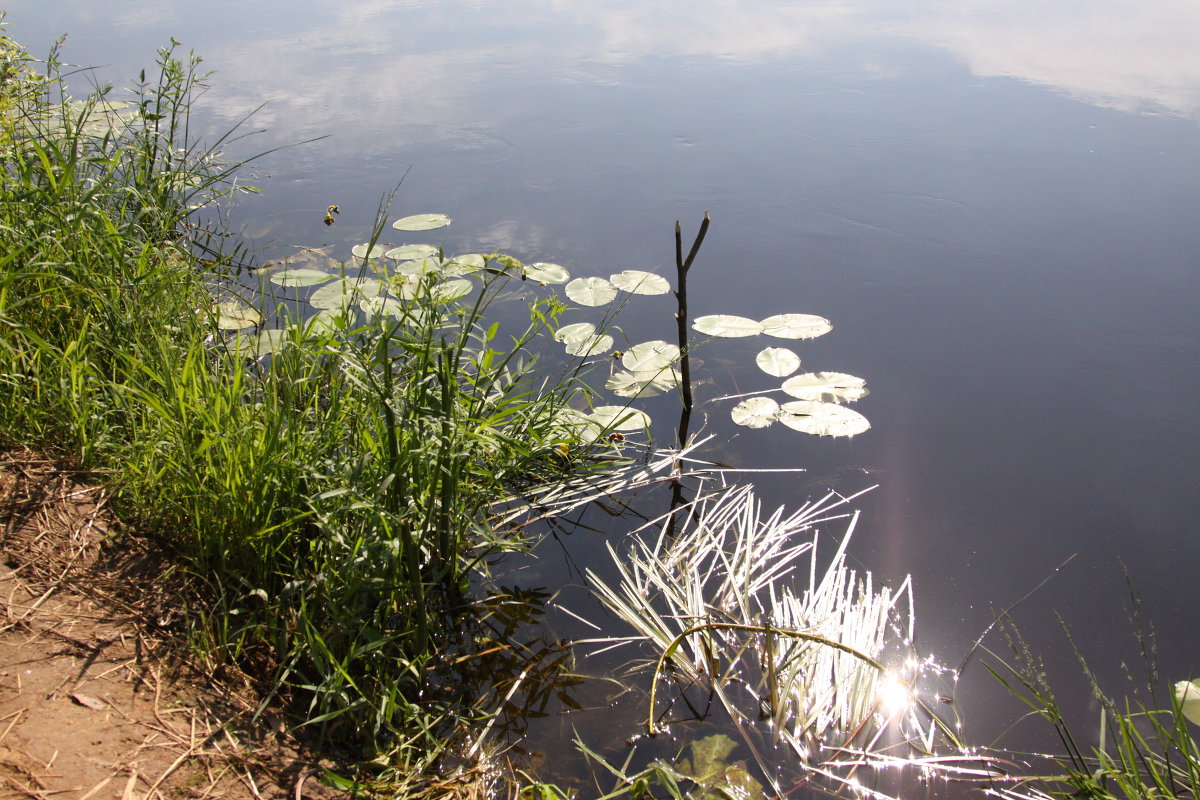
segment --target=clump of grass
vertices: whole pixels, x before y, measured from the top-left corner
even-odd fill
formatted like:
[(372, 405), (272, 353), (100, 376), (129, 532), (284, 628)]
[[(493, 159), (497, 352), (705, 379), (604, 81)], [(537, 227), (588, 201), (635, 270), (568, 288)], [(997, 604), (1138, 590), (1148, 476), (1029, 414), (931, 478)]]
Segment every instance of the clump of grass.
[[(788, 514), (783, 508), (765, 516), (749, 485), (712, 491), (681, 512), (685, 523), (673, 534), (664, 520), (658, 537), (635, 539), (622, 554), (610, 546), (620, 583), (612, 587), (589, 570), (588, 578), (603, 603), (637, 632), (632, 638), (651, 647), (648, 734), (664, 730), (664, 718), (677, 706), (704, 708), (704, 700), (688, 701), (688, 691), (706, 693), (728, 714), (774, 791), (783, 794), (805, 785), (836, 793), (863, 791), (865, 776), (877, 768), (910, 766), (923, 775), (974, 780), (995, 775), (987, 760), (965, 750), (947, 725), (920, 700), (921, 684), (937, 667), (917, 657), (912, 644), (913, 615), (911, 589), (907, 580), (897, 589), (875, 585), (869, 573), (859, 574), (846, 565), (846, 551), (857, 515), (838, 510), (853, 498), (830, 495)], [(850, 523), (830, 563), (818, 570), (815, 526), (848, 517)], [(660, 699), (673, 683), (676, 700), (663, 709)], [(781, 759), (780, 744), (791, 754)]]
[[(1000, 619), (1010, 645), (1010, 659), (988, 651), (996, 663), (986, 668), (1015, 696), (1031, 709), (1030, 714), (1050, 723), (1062, 747), (1057, 752), (1034, 759), (1047, 768), (1033, 775), (1017, 776), (1015, 785), (997, 793), (1014, 800), (1046, 800), (1057, 797), (1081, 797), (1099, 800), (1124, 800), (1128, 798), (1200, 798), (1200, 753), (1184, 706), (1194, 691), (1194, 684), (1182, 682), (1165, 694), (1159, 684), (1153, 632), (1141, 626), (1137, 595), (1132, 592), (1134, 634), (1146, 668), (1141, 699), (1134, 697), (1115, 699), (1103, 689), (1064, 623), (1059, 620), (1100, 710), (1096, 727), (1084, 733), (1057, 700), (1041, 662), (1009, 618)], [(1132, 674), (1126, 675), (1131, 685), (1138, 683)]]
[(3, 181), (0, 196), (0, 441), (56, 447), (108, 478), (125, 519), (157, 535), (178, 551), (188, 589), (175, 598), (198, 657), (214, 668), (242, 669), (273, 699), (290, 705), (304, 725), (374, 766), (374, 785), (397, 785), (424, 771), (460, 734), (496, 711), (483, 700), (437, 689), (437, 671), (472, 653), (475, 612), (466, 577), (491, 552), (527, 544), (515, 524), (583, 501), (594, 489), (646, 478), (638, 463), (561, 419), (568, 404), (586, 402), (588, 390), (577, 369), (544, 375), (527, 347), (552, 327), (558, 308), (551, 302), (534, 304), (525, 330), (505, 338), (485, 314), (509, 276), (502, 269), (464, 301), (445, 301), (428, 283), (411, 288), (392, 312), (318, 326), (293, 320), (267, 356), (219, 330), (216, 297), (233, 289), (224, 268), (232, 258), (213, 249), (224, 240), (197, 222), (197, 214), (234, 191), (236, 165), (221, 162), (217, 149), (194, 141), (189, 121), (192, 102), (204, 85), (198, 58), (176, 58), (174, 45), (160, 51), (155, 75), (138, 79), (129, 106), (120, 106), (102, 89), (80, 102), (68, 96), (54, 55), (43, 77), (8, 39), (0, 39)]

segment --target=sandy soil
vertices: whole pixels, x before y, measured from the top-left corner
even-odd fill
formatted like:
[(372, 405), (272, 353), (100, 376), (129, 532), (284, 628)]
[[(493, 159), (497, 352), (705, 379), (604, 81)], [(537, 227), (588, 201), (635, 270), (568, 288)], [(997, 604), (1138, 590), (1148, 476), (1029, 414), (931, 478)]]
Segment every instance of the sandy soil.
[(106, 507), (105, 490), (81, 482), (66, 466), (24, 451), (0, 453), (0, 713), (0, 798), (64, 798), (68, 800), (167, 800), (171, 798), (284, 798), (326, 800), (339, 795), (318, 782), (316, 765), (269, 715), (252, 727), (253, 698), (244, 686), (216, 683), (182, 656), (187, 652), (174, 628), (166, 557), (145, 542), (121, 532)]

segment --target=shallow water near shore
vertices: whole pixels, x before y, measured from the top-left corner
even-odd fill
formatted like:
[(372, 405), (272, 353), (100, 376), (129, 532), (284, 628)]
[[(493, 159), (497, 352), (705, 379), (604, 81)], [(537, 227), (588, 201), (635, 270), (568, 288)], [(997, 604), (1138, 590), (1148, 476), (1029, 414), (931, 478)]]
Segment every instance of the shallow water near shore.
[[(805, 473), (753, 475), (766, 504), (795, 504), (830, 487), (849, 494), (872, 485), (851, 553), (862, 567), (893, 583), (914, 575), (920, 647), (957, 666), (994, 617), (1050, 577), (1013, 615), (1063, 681), (1079, 677), (1053, 614), (1060, 613), (1101, 675), (1137, 658), (1126, 624), (1123, 563), (1159, 633), (1164, 679), (1185, 678), (1200, 662), (1189, 614), (1200, 598), (1195, 579), (1200, 369), (1200, 228), (1200, 58), (1193, 53), (1200, 13), (1180, 3), (1170, 27), (1125, 4), (1101, 3), (1082, 11), (977, 3), (951, 13), (932, 2), (897, 11), (883, 4), (668, 3), (647, 11), (629, 3), (591, 9), (517, 0), (496, 3), (379, 2), (322, 6), (216, 3), (126, 4), (102, 14), (89, 3), (8, 4), (12, 36), (38, 54), (65, 31), (70, 62), (104, 65), (97, 75), (120, 86), (174, 35), (216, 71), (202, 111), (213, 132), (265, 102), (252, 124), (267, 131), (236, 146), (245, 153), (328, 134), (258, 162), (247, 179), (267, 190), (235, 207), (233, 217), (267, 260), (284, 257), (287, 245), (331, 246), (344, 257), (365, 238), (379, 198), (405, 175), (393, 212), (443, 211), (456, 219), (436, 240), (455, 253), (504, 249), (523, 259), (560, 262), (580, 276), (647, 268), (671, 277), (673, 222), (693, 231), (706, 209), (714, 223), (690, 279), (692, 315), (814, 313), (833, 320), (833, 333), (795, 347), (808, 370), (839, 370), (866, 378), (872, 394), (856, 404), (874, 428), (849, 441), (732, 428), (727, 401), (704, 405), (715, 459), (749, 467), (803, 467)], [(760, 342), (718, 342), (704, 352), (703, 398), (769, 386), (752, 364)], [(979, 671), (968, 671), (958, 698), (971, 729), (988, 741), (1022, 712)], [(593, 565), (607, 557), (598, 537), (572, 534), (569, 557), (547, 547), (529, 580), (549, 587), (579, 582), (568, 561)], [(670, 302), (646, 297), (621, 322), (635, 341), (673, 336)], [(577, 723), (575, 717), (530, 732), (550, 740)], [(330, 202), (343, 209), (335, 227), (321, 224)], [(547, 624), (574, 635), (575, 624), (552, 614)], [(1072, 700), (1089, 716), (1082, 680)]]

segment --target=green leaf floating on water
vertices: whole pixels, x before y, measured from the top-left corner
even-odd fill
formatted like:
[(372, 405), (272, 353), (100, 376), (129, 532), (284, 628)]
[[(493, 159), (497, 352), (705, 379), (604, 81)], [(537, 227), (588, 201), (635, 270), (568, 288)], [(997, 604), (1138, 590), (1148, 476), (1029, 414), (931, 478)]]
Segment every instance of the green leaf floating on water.
[(791, 396), (803, 400), (811, 400), (829, 402), (845, 402), (859, 399), (868, 393), (864, 379), (842, 373), (828, 372), (806, 373), (787, 379), (782, 385), (782, 390)]
[(418, 231), (429, 230), (444, 227), (451, 223), (451, 218), (444, 214), (418, 214), (404, 217), (394, 222), (391, 226), (396, 229), (410, 231)]
[(728, 762), (727, 758), (736, 746), (734, 740), (722, 734), (716, 734), (691, 742), (691, 758), (680, 759), (675, 766), (678, 772), (696, 782), (704, 791), (689, 795), (695, 800), (727, 800), (731, 798), (745, 798), (749, 800), (760, 800), (764, 799), (763, 786), (746, 770), (744, 761)]
[(778, 338), (797, 339), (815, 338), (831, 331), (833, 327), (829, 320), (815, 315), (805, 314), (778, 314), (761, 321), (763, 334)]
[(678, 386), (680, 382), (680, 374), (673, 368), (667, 368), (636, 372), (623, 370), (610, 377), (604, 387), (618, 396), (631, 398), (640, 397), (653, 397)]
[(617, 291), (613, 284), (602, 278), (592, 277), (574, 279), (566, 285), (565, 292), (569, 299), (583, 306), (595, 307), (606, 305), (616, 297)]
[(442, 274), (447, 277), (453, 277), (470, 274), (484, 268), (486, 263), (486, 258), (483, 254), (472, 253), (454, 256), (446, 262)]
[(423, 244), (407, 244), (389, 250), (384, 254), (387, 258), (399, 261), (416, 260), (434, 257), (439, 254), (439, 249), (433, 245)]
[(251, 327), (261, 322), (262, 316), (257, 310), (239, 300), (229, 300), (216, 305), (217, 317), (217, 328), (224, 330), (237, 330)]
[(613, 337), (606, 335), (594, 335), (580, 339), (574, 339), (566, 343), (566, 352), (570, 355), (583, 357), (602, 354), (613, 348), (615, 343)]
[(853, 410), (837, 404), (803, 400), (786, 403), (781, 406), (778, 418), (781, 423), (795, 430), (821, 436), (852, 436), (864, 432), (870, 428), (870, 423), (865, 417)]
[(662, 369), (679, 359), (680, 351), (678, 346), (661, 340), (657, 340), (636, 344), (624, 352), (621, 360), (624, 367), (631, 372), (639, 372)]
[(595, 324), (583, 322), (565, 326), (557, 331), (554, 336), (555, 340), (564, 344), (566, 352), (573, 356), (584, 356), (597, 355), (611, 349), (615, 343), (611, 336), (603, 334), (598, 334)]
[(314, 291), (308, 300), (309, 304), (318, 309), (331, 309), (338, 308), (358, 302), (362, 298), (379, 296), (385, 292), (385, 285), (379, 280), (368, 278), (345, 278), (326, 285)]
[(332, 274), (319, 270), (308, 268), (288, 268), (271, 273), (269, 277), (271, 282), (278, 285), (300, 287), (314, 285), (328, 281), (334, 278)]
[(560, 284), (565, 283), (571, 278), (568, 270), (557, 264), (545, 262), (539, 262), (523, 266), (521, 271), (523, 278), (545, 284)]
[(1189, 681), (1181, 681), (1174, 684), (1174, 694), (1184, 717), (1194, 724), (1200, 725), (1200, 679)]
[(700, 317), (694, 320), (693, 327), (697, 332), (716, 337), (737, 338), (755, 335), (763, 333), (763, 325), (757, 321), (744, 317), (732, 315), (710, 315)]
[(441, 302), (449, 302), (460, 299), (470, 294), (475, 287), (471, 281), (464, 278), (455, 278), (435, 285), (431, 290), (431, 296)]
[(791, 349), (775, 347), (768, 347), (759, 352), (756, 358), (756, 364), (767, 374), (777, 377), (785, 377), (796, 371), (801, 365), (800, 359)]
[(594, 409), (588, 419), (606, 429), (614, 431), (636, 431), (648, 428), (650, 424), (650, 419), (648, 415), (641, 411), (622, 406), (602, 406)]
[(263, 356), (275, 353), (281, 350), (286, 344), (287, 331), (283, 329), (265, 329), (256, 334), (250, 335), (240, 334), (236, 336), (231, 346), (234, 351), (242, 355), (253, 357)]
[(362, 244), (356, 245), (352, 248), (352, 254), (356, 257), (362, 259), (372, 259), (385, 256), (389, 249), (379, 244), (371, 246), (367, 243)]
[(764, 428), (772, 424), (778, 417), (780, 410), (779, 404), (772, 398), (759, 396), (746, 399), (737, 404), (731, 411), (731, 417), (733, 422), (738, 425), (751, 428)]
[(567, 325), (557, 330), (554, 335), (555, 341), (566, 343), (576, 340), (580, 340), (588, 338), (592, 336), (596, 333), (596, 327), (593, 323), (581, 322)]
[(609, 277), (610, 282), (620, 290), (635, 294), (646, 295), (658, 295), (665, 294), (670, 291), (670, 284), (662, 277), (649, 272), (637, 270), (625, 270)]

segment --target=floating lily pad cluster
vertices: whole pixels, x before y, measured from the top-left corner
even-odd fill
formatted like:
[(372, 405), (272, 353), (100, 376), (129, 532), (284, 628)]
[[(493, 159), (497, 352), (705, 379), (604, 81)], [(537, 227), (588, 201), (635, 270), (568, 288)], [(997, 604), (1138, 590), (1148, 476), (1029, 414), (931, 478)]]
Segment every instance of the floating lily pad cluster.
[[(622, 292), (634, 295), (662, 295), (672, 291), (668, 280), (651, 272), (628, 269), (607, 277), (572, 277), (562, 265), (546, 262), (526, 264), (505, 255), (472, 253), (447, 258), (435, 244), (407, 243), (395, 247), (365, 243), (353, 246), (351, 267), (369, 267), (370, 274), (348, 277), (340, 263), (330, 261), (337, 272), (311, 267), (287, 267), (269, 272), (269, 280), (280, 287), (314, 288), (306, 300), (317, 312), (304, 323), (305, 332), (322, 332), (356, 324), (359, 313), (403, 317), (420, 312), (406, 303), (425, 290), (437, 302), (449, 303), (467, 296), (475, 289), (474, 273), (506, 274), (543, 285), (563, 283), (566, 296), (579, 306), (598, 307), (612, 303)], [(848, 436), (868, 430), (869, 422), (860, 414), (841, 405), (866, 395), (864, 380), (843, 373), (819, 372), (790, 376), (779, 388), (795, 400), (781, 404), (763, 395), (746, 398), (731, 410), (735, 424), (760, 429), (777, 421), (790, 428), (817, 435)], [(681, 356), (679, 346), (658, 339), (633, 345), (623, 352), (614, 351), (615, 339), (588, 321), (561, 326), (553, 336), (572, 357), (597, 357), (612, 351), (622, 368), (608, 379), (604, 387), (616, 396), (631, 399), (652, 397), (677, 388), (682, 378), (676, 366)], [(758, 320), (728, 314), (697, 317), (692, 326), (698, 333), (717, 338), (736, 338), (760, 335), (793, 340), (814, 338), (832, 330), (831, 322), (821, 316), (791, 313)], [(645, 428), (650, 419), (642, 412), (618, 406), (607, 406), (564, 420), (562, 424), (596, 434)], [(241, 331), (261, 325), (261, 313), (238, 299), (216, 305), (217, 325), (223, 330)], [(287, 343), (286, 329), (270, 328), (238, 336), (234, 346), (256, 356), (276, 352)], [(800, 358), (785, 347), (767, 347), (758, 354), (756, 364), (769, 375), (786, 378), (800, 369)], [(429, 231), (451, 224), (448, 215), (431, 213), (407, 216), (394, 222), (392, 228), (404, 231)], [(608, 418), (619, 411), (626, 417)]]
[[(468, 276), (489, 268), (489, 257), (475, 253), (446, 258), (438, 246), (421, 243), (406, 244), (396, 247), (365, 243), (352, 247), (353, 267), (371, 266), (374, 275), (347, 276), (339, 263), (331, 260), (330, 265), (336, 272), (310, 267), (287, 267), (269, 272), (268, 279), (276, 285), (289, 288), (314, 288), (306, 301), (317, 312), (306, 320), (303, 327), (307, 332), (319, 332), (355, 324), (359, 313), (400, 317), (418, 312), (406, 306), (425, 285), (434, 301), (449, 303), (469, 295), (477, 286)], [(256, 309), (239, 300), (229, 300), (216, 305), (218, 329), (240, 331), (260, 325), (263, 317)], [(239, 334), (234, 345), (251, 355), (264, 355), (278, 351), (287, 341), (285, 328), (267, 328), (252, 334)], [(393, 228), (408, 231), (426, 231), (446, 226), (452, 221), (444, 214), (418, 214), (393, 222)], [(560, 278), (553, 265), (518, 265), (540, 281), (547, 282)], [(491, 271), (505, 271), (509, 266), (503, 265)]]
[[(851, 436), (866, 431), (871, 425), (862, 415), (839, 404), (856, 400), (866, 395), (865, 380), (844, 373), (816, 372), (800, 374), (785, 380), (780, 389), (797, 400), (781, 404), (769, 397), (757, 396), (743, 400), (732, 409), (731, 416), (735, 424), (752, 428), (764, 428), (777, 421), (794, 430), (822, 436)], [(695, 330), (714, 337), (737, 338), (761, 334), (784, 339), (812, 339), (833, 330), (830, 321), (820, 316), (804, 314), (779, 314), (760, 321), (734, 315), (711, 315), (697, 318), (692, 325)], [(800, 358), (789, 348), (767, 347), (757, 354), (756, 363), (764, 372), (775, 377), (787, 377), (801, 367)]]
[[(798, 374), (785, 380), (779, 389), (797, 400), (781, 404), (770, 397), (757, 396), (744, 399), (732, 409), (731, 416), (735, 424), (751, 428), (764, 428), (777, 422), (798, 431), (822, 436), (851, 436), (869, 430), (870, 424), (864, 416), (840, 404), (859, 399), (867, 394), (864, 379), (834, 371)], [(826, 318), (803, 314), (781, 314), (759, 321), (731, 315), (714, 315), (697, 318), (693, 324), (695, 330), (714, 337), (735, 338), (761, 334), (788, 339), (815, 338), (833, 329)], [(790, 348), (768, 347), (757, 353), (756, 364), (766, 373), (775, 377), (788, 377), (801, 367), (801, 360)]]
[[(752, 397), (738, 404), (731, 412), (735, 424), (760, 429), (777, 421), (797, 431), (826, 436), (849, 436), (866, 431), (871, 426), (864, 416), (839, 404), (858, 399), (866, 394), (865, 381), (842, 373), (823, 372), (798, 375), (784, 382), (781, 390), (797, 399), (783, 404), (766, 397)], [(679, 386), (681, 375), (674, 365), (680, 358), (679, 347), (658, 339), (638, 344), (615, 354), (624, 369), (611, 376), (604, 387), (616, 395), (632, 399), (656, 396)], [(691, 327), (699, 333), (716, 338), (738, 338), (759, 335), (795, 340), (815, 338), (833, 330), (830, 321), (817, 315), (789, 313), (758, 320), (732, 315), (710, 315), (697, 318)], [(627, 269), (606, 279), (598, 277), (575, 278), (564, 287), (568, 298), (581, 306), (598, 307), (613, 302), (621, 291), (637, 294), (664, 294), (670, 291), (670, 284), (657, 274)], [(555, 339), (564, 344), (568, 354), (581, 357), (598, 356), (614, 347), (614, 339), (589, 322), (566, 325), (555, 333)], [(785, 378), (800, 368), (800, 359), (792, 350), (780, 347), (768, 347), (760, 352), (755, 361), (766, 374)]]

